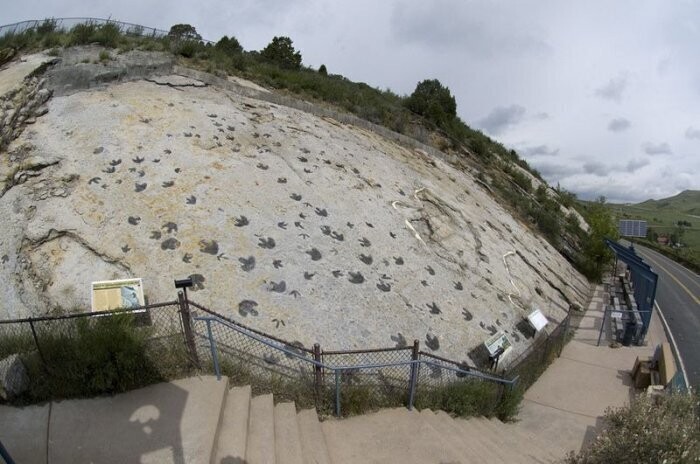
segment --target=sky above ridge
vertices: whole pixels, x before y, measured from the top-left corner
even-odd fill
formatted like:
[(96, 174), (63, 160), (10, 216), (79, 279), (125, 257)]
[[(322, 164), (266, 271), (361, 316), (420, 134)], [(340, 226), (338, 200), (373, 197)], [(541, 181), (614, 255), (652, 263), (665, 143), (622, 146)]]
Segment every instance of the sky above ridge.
[(0, 24), (32, 19), (81, 16), (110, 18), (165, 29), (176, 23), (191, 23), (206, 39), (217, 40), (223, 35), (236, 36), (247, 51), (261, 49), (276, 35), (290, 36), (303, 57), (303, 64), (316, 68), (324, 63), (330, 72), (401, 94), (410, 94), (421, 79), (436, 78), (451, 89), (457, 100), (459, 116), (470, 126), (477, 128), (516, 151), (549, 181), (588, 199), (603, 195), (611, 201), (634, 202), (671, 196), (685, 189), (700, 189), (700, 52), (700, 1), (571, 1), (539, 0), (500, 1), (438, 0), (432, 2), (403, 0), (336, 2), (313, 0), (235, 0), (184, 1), (26, 0), (19, 2), (3, 2)]

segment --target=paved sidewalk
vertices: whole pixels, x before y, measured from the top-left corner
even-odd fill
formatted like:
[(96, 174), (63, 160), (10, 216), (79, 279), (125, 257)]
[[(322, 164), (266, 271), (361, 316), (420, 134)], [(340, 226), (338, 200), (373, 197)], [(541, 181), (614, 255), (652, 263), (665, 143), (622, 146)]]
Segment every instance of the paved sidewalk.
[(651, 356), (658, 344), (667, 341), (660, 319), (655, 311), (646, 339), (646, 346), (609, 348), (609, 342), (604, 333), (600, 346), (596, 346), (603, 317), (604, 299), (603, 285), (598, 285), (588, 308), (575, 333), (573, 340), (567, 344), (561, 355), (526, 393), (519, 416), (521, 425), (544, 439), (558, 444), (563, 454), (569, 451), (579, 451), (583, 445), (596, 436), (607, 407), (627, 405), (633, 393), (630, 372), (637, 356)]

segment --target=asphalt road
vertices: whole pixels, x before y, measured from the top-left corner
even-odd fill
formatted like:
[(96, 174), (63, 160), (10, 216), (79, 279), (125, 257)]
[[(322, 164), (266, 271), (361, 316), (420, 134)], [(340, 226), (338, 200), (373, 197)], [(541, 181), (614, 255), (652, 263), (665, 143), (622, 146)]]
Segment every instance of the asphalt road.
[(667, 322), (685, 366), (689, 382), (695, 389), (700, 388), (700, 276), (655, 251), (635, 244), (635, 249), (659, 276), (657, 287), (656, 300)]

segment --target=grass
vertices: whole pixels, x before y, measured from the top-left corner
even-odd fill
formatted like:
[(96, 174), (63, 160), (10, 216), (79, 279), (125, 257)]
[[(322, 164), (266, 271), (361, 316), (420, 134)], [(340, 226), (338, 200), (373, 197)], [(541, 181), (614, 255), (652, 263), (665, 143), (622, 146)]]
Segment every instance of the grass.
[(652, 233), (670, 235), (679, 233), (678, 221), (686, 221), (692, 225), (683, 227), (680, 241), (684, 246), (680, 248), (673, 248), (656, 244), (649, 235), (646, 241), (641, 239), (640, 243), (657, 249), (672, 258), (676, 259), (689, 265), (696, 270), (700, 269), (700, 191), (693, 191), (687, 190), (673, 197), (657, 200), (650, 200), (637, 204), (610, 204), (609, 206), (616, 219), (633, 219), (646, 220)]
[(6, 335), (0, 339), (0, 357), (18, 352), (26, 368), (30, 382), (28, 391), (12, 402), (19, 404), (29, 404), (49, 400), (115, 394), (184, 375), (189, 371), (190, 364), (184, 346), (182, 335), (178, 333), (168, 337), (155, 336), (153, 327), (143, 324), (135, 314), (122, 313), (111, 316), (64, 319), (35, 323), (38, 348), (27, 326), (25, 332)]

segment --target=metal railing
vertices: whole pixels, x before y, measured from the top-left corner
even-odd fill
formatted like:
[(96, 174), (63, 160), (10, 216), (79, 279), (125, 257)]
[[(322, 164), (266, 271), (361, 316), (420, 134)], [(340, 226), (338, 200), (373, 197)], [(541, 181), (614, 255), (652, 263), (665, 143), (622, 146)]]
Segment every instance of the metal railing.
[(455, 386), (465, 387), (467, 397), (483, 402), (485, 410), (493, 411), (508, 390), (519, 381), (516, 374), (508, 377), (422, 351), (417, 340), (411, 346), (361, 350), (325, 351), (316, 343), (311, 349), (298, 342), (283, 340), (230, 319), (186, 298), (183, 293), (178, 293), (178, 300), (131, 309), (93, 312), (0, 321), (0, 359), (16, 353), (31, 365), (30, 380), (42, 384), (52, 381), (76, 384), (84, 373), (74, 369), (72, 380), (64, 378), (65, 368), (54, 363), (75, 363), (67, 358), (73, 356), (61, 347), (68, 345), (74, 350), (89, 350), (93, 330), (99, 335), (113, 316), (126, 315), (127, 332), (140, 333), (145, 340), (150, 373), (168, 372), (173, 373), (194, 371), (215, 373), (219, 377), (224, 373), (235, 383), (275, 384), (274, 395), (294, 390), (299, 398), (323, 411), (338, 414), (388, 406), (422, 407), (437, 402), (434, 392), (444, 387), (443, 393)]
[[(407, 406), (409, 410), (413, 408), (416, 391), (420, 377), (420, 369), (424, 366), (433, 370), (446, 370), (455, 374), (456, 378), (471, 378), (503, 385), (510, 387), (516, 382), (517, 378), (510, 380), (475, 370), (458, 368), (435, 361), (424, 355), (425, 359), (420, 358), (401, 361), (378, 363), (367, 363), (344, 365), (334, 365), (311, 358), (294, 350), (289, 349), (289, 344), (270, 339), (253, 332), (246, 328), (219, 317), (211, 316), (195, 316), (193, 320), (204, 322), (206, 326), (207, 339), (215, 373), (218, 379), (221, 379), (220, 357), (220, 348), (221, 342), (217, 342), (213, 328), (217, 325), (222, 325), (236, 332), (278, 352), (285, 357), (296, 360), (307, 367), (309, 372), (316, 372), (320, 370), (322, 377), (327, 377), (330, 372), (334, 387), (334, 411), (337, 416), (341, 416), (341, 398), (343, 382), (343, 377), (351, 374), (355, 376), (362, 375), (363, 371), (374, 371), (386, 369), (399, 369), (404, 368), (410, 373), (400, 381), (404, 382), (403, 388), (408, 388), (408, 399)], [(349, 354), (400, 351), (404, 349), (357, 350), (349, 352), (331, 352), (327, 354)], [(377, 378), (373, 379), (378, 382), (386, 381), (386, 375), (381, 380)]]
[[(88, 17), (71, 17), (67, 18), (49, 18), (38, 20), (28, 20), (0, 26), (0, 38), (8, 34), (19, 34), (42, 27), (44, 25), (53, 25), (53, 30), (63, 32), (69, 31), (78, 24), (86, 24), (98, 26), (109, 24), (117, 26), (122, 34), (134, 36), (160, 38), (168, 36), (169, 31), (145, 26), (137, 24), (109, 19)], [(201, 42), (214, 44), (214, 42), (208, 40), (202, 39)]]

